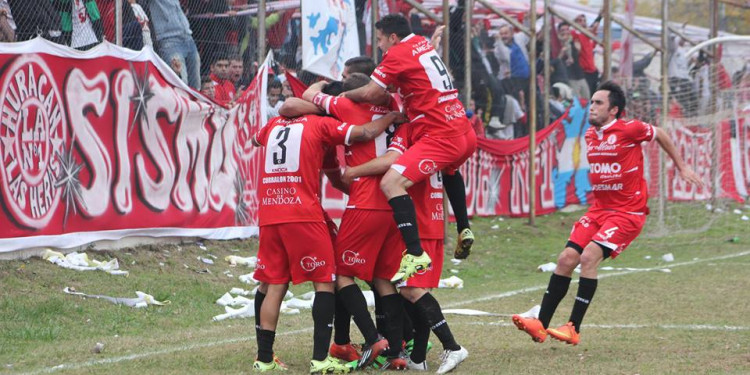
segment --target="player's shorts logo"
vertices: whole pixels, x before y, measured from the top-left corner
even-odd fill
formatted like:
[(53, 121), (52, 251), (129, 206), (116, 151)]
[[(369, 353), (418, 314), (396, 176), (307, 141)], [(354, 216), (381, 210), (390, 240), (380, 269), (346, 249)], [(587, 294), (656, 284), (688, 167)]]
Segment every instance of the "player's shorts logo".
[(433, 160), (429, 159), (423, 159), (418, 165), (420, 172), (426, 175), (430, 175), (434, 174), (437, 170), (437, 165)]
[(307, 272), (311, 272), (317, 268), (322, 267), (326, 265), (326, 261), (318, 261), (316, 257), (306, 256), (301, 259), (300, 264), (301, 268)]
[(608, 144), (613, 145), (617, 142), (617, 136), (614, 134), (613, 134), (608, 137), (607, 142)]
[(67, 133), (67, 125), (63, 112), (61, 94), (47, 64), (36, 54), (18, 57), (7, 70), (0, 91), (2, 119), (0, 126), (0, 157), (2, 161), (1, 174), (3, 198), (10, 213), (19, 224), (32, 228), (43, 228), (48, 224), (55, 212), (61, 198), (61, 188), (55, 184), (61, 173), (60, 157), (65, 154), (64, 149)]
[(344, 264), (349, 266), (360, 265), (364, 265), (366, 262), (366, 260), (359, 257), (359, 253), (356, 252), (351, 250), (347, 250), (343, 252), (342, 256), (342, 260)]

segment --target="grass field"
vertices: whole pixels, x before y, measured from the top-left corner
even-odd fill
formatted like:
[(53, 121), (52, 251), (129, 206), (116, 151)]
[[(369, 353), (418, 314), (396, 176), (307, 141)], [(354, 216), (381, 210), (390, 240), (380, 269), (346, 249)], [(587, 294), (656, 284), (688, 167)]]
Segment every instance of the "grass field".
[[(448, 269), (457, 269), (466, 286), (459, 290), (440, 289), (434, 292), (445, 308), (471, 308), (498, 314), (490, 317), (446, 316), (458, 340), (471, 354), (455, 373), (469, 374), (623, 374), (750, 373), (750, 236), (750, 222), (740, 220), (730, 206), (721, 214), (711, 214), (699, 205), (681, 205), (670, 208), (670, 220), (681, 220), (678, 231), (649, 229), (616, 261), (604, 261), (603, 266), (633, 269), (602, 271), (598, 290), (583, 324), (581, 345), (573, 347), (552, 341), (536, 344), (510, 324), (510, 314), (526, 311), (540, 301), (550, 274), (536, 272), (537, 265), (555, 261), (572, 225), (582, 212), (560, 213), (538, 218), (536, 227), (527, 226), (526, 220), (481, 218), (472, 220), (478, 239), (470, 259), (455, 267), (447, 261), (443, 277), (452, 275)], [(214, 301), (233, 287), (253, 288), (238, 281), (237, 276), (252, 270), (231, 268), (223, 260), (224, 255), (253, 255), (257, 250), (257, 240), (246, 241), (206, 242), (207, 251), (194, 244), (152, 246), (89, 254), (98, 259), (117, 257), (130, 276), (114, 276), (99, 272), (79, 272), (62, 269), (39, 259), (0, 262), (0, 373), (207, 374), (250, 373), (255, 351), (253, 319), (241, 319), (212, 322), (211, 317), (224, 312)], [(276, 343), (276, 352), (291, 368), (291, 373), (305, 373), (308, 368), (312, 338), (310, 311), (303, 310), (300, 315), (282, 315)], [(87, 293), (134, 298), (136, 289), (170, 301), (170, 305), (135, 309), (62, 293), (65, 286)], [(577, 287), (574, 283), (553, 320), (553, 325), (566, 322)], [(430, 370), (437, 370), (439, 349), (427, 354)], [(196, 258), (211, 253), (219, 258), (214, 265), (203, 264)], [(290, 288), (296, 295), (311, 290), (309, 284)], [(666, 263), (660, 259), (666, 253), (674, 254), (675, 262)], [(98, 341), (104, 344), (103, 352), (96, 354), (91, 350)], [(712, 222), (706, 231), (688, 230)], [(232, 279), (223, 273), (231, 269)]]

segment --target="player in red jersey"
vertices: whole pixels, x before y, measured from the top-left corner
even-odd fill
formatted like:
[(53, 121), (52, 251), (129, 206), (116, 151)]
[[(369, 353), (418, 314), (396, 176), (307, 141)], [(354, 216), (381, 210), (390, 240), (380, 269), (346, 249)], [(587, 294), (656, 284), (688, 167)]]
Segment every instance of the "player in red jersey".
[[(656, 140), (674, 162), (684, 180), (700, 186), (702, 182), (689, 166), (684, 163), (668, 134), (663, 130), (638, 120), (624, 121), (619, 118), (626, 104), (626, 98), (621, 88), (613, 82), (604, 82), (592, 96), (589, 112), (589, 122), (592, 126), (586, 131), (587, 156), (590, 167), (589, 176), (594, 196), (594, 202), (585, 215), (574, 225), (566, 247), (559, 256), (557, 265), (543, 298), (538, 319), (514, 315), (512, 319), (516, 326), (531, 335), (534, 341), (543, 342), (548, 334), (559, 340), (575, 345), (580, 341), (580, 325), (597, 288), (597, 269), (604, 259), (617, 257), (641, 232), (649, 211), (647, 204), (648, 195), (644, 172), (643, 152), (640, 143)], [(548, 328), (551, 319), (559, 303), (566, 294), (570, 283), (572, 272), (580, 263), (581, 269), (578, 290), (569, 322), (558, 328)]]
[[(387, 345), (390, 349), (385, 354), (389, 359), (391, 368), (405, 367), (407, 363), (398, 357), (401, 345), (403, 312), (402, 299), (389, 279), (398, 268), (401, 255), (394, 249), (402, 249), (403, 245), (387, 201), (379, 188), (380, 176), (367, 176), (349, 184), (349, 199), (341, 223), (335, 246), (337, 278), (337, 300), (346, 310), (346, 325), (350, 313), (367, 343), (359, 360), (359, 368), (368, 365)], [(381, 117), (390, 112), (389, 108), (365, 103), (356, 103), (348, 99), (334, 96), (346, 89), (361, 87), (370, 81), (369, 77), (360, 73), (352, 73), (343, 83), (337, 82), (328, 83), (322, 82), (314, 84), (303, 94), (303, 98), (316, 104), (317, 108), (310, 108), (309, 104), (298, 100), (291, 100), (281, 108), (284, 115), (298, 115), (311, 111), (323, 111), (342, 121), (350, 123), (365, 123)], [(347, 166), (357, 166), (385, 153), (396, 126), (391, 126), (372, 141), (348, 145), (345, 149), (345, 158)], [(389, 323), (383, 328), (387, 341), (379, 338), (378, 331), (370, 316), (364, 296), (353, 278), (364, 280), (371, 284), (376, 292), (378, 305), (376, 309)], [(347, 335), (337, 333), (330, 351), (333, 357), (352, 359), (356, 354)], [(344, 322), (338, 322), (336, 327), (340, 329)]]
[(413, 185), (422, 181), (438, 171), (444, 171), (444, 180), (451, 204), (457, 214), (459, 234), (459, 244), (454, 255), (458, 258), (467, 257), (474, 236), (468, 226), (463, 178), (456, 171), (473, 153), (476, 147), (476, 138), (446, 67), (427, 39), (411, 33), (408, 21), (401, 15), (387, 15), (375, 24), (378, 45), (384, 52), (384, 59), (371, 75), (373, 82), (362, 88), (344, 93), (346, 97), (358, 102), (381, 104), (389, 100), (388, 90), (398, 93), (403, 99), (410, 127), (414, 127), (416, 143), (387, 171), (381, 182), (381, 187), (393, 209), (394, 216), (407, 248), (398, 271), (391, 280), (395, 282), (407, 279), (420, 270), (429, 267), (430, 259), (421, 248), (414, 204), (406, 190)]
[[(421, 246), (433, 261), (430, 267), (421, 270), (412, 277), (399, 283), (400, 294), (408, 301), (405, 305), (414, 324), (415, 336), (413, 349), (408, 359), (407, 368), (421, 370), (427, 370), (425, 359), (430, 328), (436, 334), (444, 348), (444, 354), (441, 358), (442, 361), (437, 373), (441, 374), (452, 370), (468, 356), (468, 351), (457, 343), (443, 315), (439, 303), (428, 290), (438, 287), (443, 263), (443, 241), (444, 237), (443, 222), (443, 195), (442, 174), (438, 172), (429, 178), (411, 186), (408, 190), (409, 195), (414, 198), (418, 224), (421, 229), (419, 233)], [(367, 163), (347, 168), (343, 178), (345, 183), (356, 178), (385, 172), (416, 143), (415, 129), (407, 124), (399, 127), (390, 143), (387, 153)]]
[(291, 280), (295, 284), (306, 281), (312, 281), (317, 292), (313, 307), (314, 333), (314, 344), (310, 372), (348, 372), (349, 368), (327, 356), (335, 303), (334, 292), (335, 270), (333, 246), (323, 218), (323, 211), (317, 196), (320, 189), (319, 176), (327, 146), (374, 140), (386, 127), (395, 122), (403, 122), (403, 114), (391, 112), (376, 120), (361, 126), (343, 123), (332, 118), (312, 115), (289, 119), (280, 117), (274, 118), (254, 136), (253, 143), (257, 146), (264, 146), (260, 186), (258, 191), (260, 203), (259, 212), (260, 242), (255, 278), (268, 285), (266, 293), (260, 302), (260, 328), (258, 332), (258, 356), (253, 368), (260, 371), (277, 369), (279, 365), (273, 359), (273, 345), (281, 302)]

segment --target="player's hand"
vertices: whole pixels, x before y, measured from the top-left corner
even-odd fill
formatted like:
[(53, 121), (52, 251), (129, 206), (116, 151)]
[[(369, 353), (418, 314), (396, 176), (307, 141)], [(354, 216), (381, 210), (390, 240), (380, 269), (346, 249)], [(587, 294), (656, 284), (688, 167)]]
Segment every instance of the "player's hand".
[(432, 36), (430, 41), (432, 46), (435, 48), (440, 45), (441, 39), (442, 41), (443, 32), (445, 28), (445, 25), (439, 25), (435, 30)]
[(703, 181), (701, 179), (689, 166), (685, 166), (680, 172), (680, 174), (681, 178), (699, 187), (703, 187), (704, 185)]
[(401, 124), (405, 123), (409, 121), (408, 117), (402, 112), (391, 112), (391, 113), (394, 117), (393, 123), (397, 124)]

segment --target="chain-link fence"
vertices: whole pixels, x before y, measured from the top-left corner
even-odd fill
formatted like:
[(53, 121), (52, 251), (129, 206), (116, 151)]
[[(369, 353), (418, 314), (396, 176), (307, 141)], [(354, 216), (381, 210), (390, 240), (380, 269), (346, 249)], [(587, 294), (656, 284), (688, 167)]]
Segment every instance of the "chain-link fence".
[[(737, 163), (749, 171), (746, 108), (750, 99), (750, 45), (746, 42), (717, 43), (690, 54), (690, 47), (713, 37), (710, 29), (655, 18), (633, 17), (626, 0), (610, 12), (570, 2), (535, 1), (530, 13), (529, 3), (505, 0), (376, 0), (351, 0), (355, 10), (355, 25), (360, 47), (360, 54), (380, 58), (377, 48), (372, 49), (374, 21), (387, 14), (400, 13), (408, 19), (414, 33), (434, 40), (448, 67), (478, 136), (493, 139), (515, 140), (529, 135), (533, 126), (540, 131), (562, 115), (576, 98), (588, 99), (601, 79), (610, 78), (621, 83), (628, 93), (627, 115), (669, 129), (685, 158), (710, 181), (704, 190), (680, 185), (672, 166), (661, 162), (653, 149), (648, 154), (651, 193), (664, 199), (745, 198), (748, 174), (723, 166)], [(136, 50), (148, 44), (190, 85), (223, 104), (231, 104), (252, 79), (268, 50), (275, 55), (269, 87), (269, 107), (276, 107), (282, 98), (294, 95), (284, 73), (290, 72), (306, 84), (322, 78), (303, 69), (303, 6), (318, 7), (323, 2), (287, 0), (0, 0), (0, 37), (4, 41), (24, 41), (39, 35), (52, 41), (85, 50), (105, 40)], [(692, 11), (706, 15), (717, 14), (710, 0)], [(665, 189), (667, 184), (678, 184), (678, 188)], [(662, 28), (669, 31), (662, 42)], [(537, 88), (537, 95), (532, 94), (531, 83)]]

